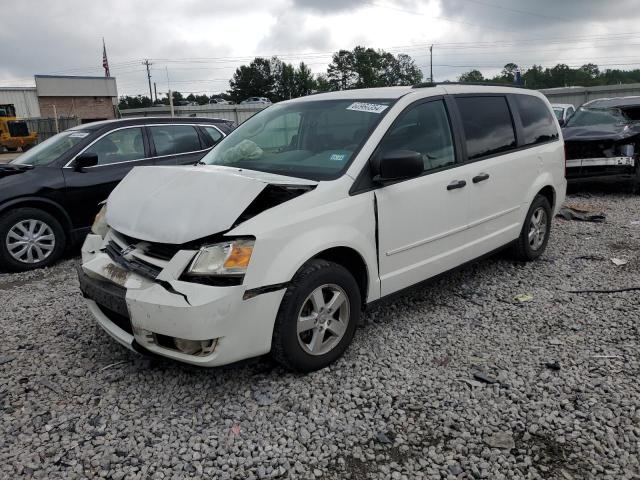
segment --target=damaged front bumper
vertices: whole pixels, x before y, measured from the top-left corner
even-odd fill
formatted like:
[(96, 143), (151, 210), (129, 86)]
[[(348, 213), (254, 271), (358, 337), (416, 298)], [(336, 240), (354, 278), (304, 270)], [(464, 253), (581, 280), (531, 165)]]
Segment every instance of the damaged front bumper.
[(285, 290), (272, 291), (244, 300), (245, 285), (216, 287), (179, 280), (183, 270), (196, 252), (180, 251), (172, 259), (156, 266), (161, 270), (156, 280), (145, 277), (144, 272), (127, 271), (105, 252), (105, 246), (109, 241), (109, 233), (104, 241), (99, 235), (88, 235), (82, 249), (83, 264), (79, 272), (80, 285), (90, 311), (100, 326), (118, 342), (134, 351), (147, 351), (183, 362), (205, 366), (217, 366), (268, 353), (270, 349), (273, 325)]

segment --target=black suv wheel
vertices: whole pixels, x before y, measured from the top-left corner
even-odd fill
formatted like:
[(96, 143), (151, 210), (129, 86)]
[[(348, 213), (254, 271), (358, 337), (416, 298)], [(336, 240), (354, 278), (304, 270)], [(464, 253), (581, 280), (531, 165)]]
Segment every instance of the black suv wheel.
[(66, 237), (63, 229), (59, 222), (50, 214), (40, 209), (25, 207), (10, 211), (0, 217), (0, 267), (13, 271), (25, 271), (50, 265), (60, 258), (65, 249), (66, 243)]

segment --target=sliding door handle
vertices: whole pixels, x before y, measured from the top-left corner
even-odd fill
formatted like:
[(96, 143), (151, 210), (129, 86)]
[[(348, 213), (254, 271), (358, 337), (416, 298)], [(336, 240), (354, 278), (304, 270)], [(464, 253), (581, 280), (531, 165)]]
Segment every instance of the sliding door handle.
[(472, 178), (473, 183), (478, 183), (486, 180), (489, 179), (490, 175), (486, 173), (481, 173)]
[(456, 180), (447, 185), (447, 190), (452, 190), (462, 188), (466, 186), (466, 181), (464, 180)]

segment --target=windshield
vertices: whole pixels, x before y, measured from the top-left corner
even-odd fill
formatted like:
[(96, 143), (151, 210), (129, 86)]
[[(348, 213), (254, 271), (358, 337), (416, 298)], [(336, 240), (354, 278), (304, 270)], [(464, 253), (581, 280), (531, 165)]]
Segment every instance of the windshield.
[(17, 164), (31, 165), (38, 166), (47, 165), (54, 161), (67, 151), (76, 145), (89, 135), (89, 132), (78, 130), (68, 130), (52, 137), (32, 148), (15, 159), (10, 163)]
[(566, 125), (568, 127), (584, 126), (614, 124), (629, 123), (629, 118), (622, 113), (619, 109), (613, 108), (588, 108), (580, 107), (568, 121)]
[(206, 164), (236, 167), (314, 180), (325, 180), (337, 178), (348, 165), (375, 127), (387, 112), (392, 100), (327, 100), (276, 104), (251, 117), (217, 145), (201, 162)]

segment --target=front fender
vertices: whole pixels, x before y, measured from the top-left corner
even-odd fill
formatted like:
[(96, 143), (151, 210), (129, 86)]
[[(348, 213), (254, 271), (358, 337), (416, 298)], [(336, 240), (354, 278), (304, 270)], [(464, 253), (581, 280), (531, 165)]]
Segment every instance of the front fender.
[(376, 225), (372, 194), (367, 193), (359, 195), (345, 197), (336, 201), (317, 204), (309, 208), (303, 205), (299, 206), (291, 202), (275, 208), (270, 212), (265, 212), (232, 231), (228, 235), (255, 235), (256, 243), (245, 279), (245, 285), (249, 289), (289, 282), (304, 263), (326, 250), (337, 247), (347, 247), (358, 253), (364, 262), (368, 273), (368, 301), (378, 298), (380, 294), (375, 235)]

